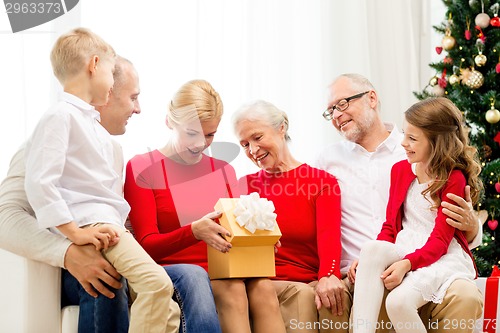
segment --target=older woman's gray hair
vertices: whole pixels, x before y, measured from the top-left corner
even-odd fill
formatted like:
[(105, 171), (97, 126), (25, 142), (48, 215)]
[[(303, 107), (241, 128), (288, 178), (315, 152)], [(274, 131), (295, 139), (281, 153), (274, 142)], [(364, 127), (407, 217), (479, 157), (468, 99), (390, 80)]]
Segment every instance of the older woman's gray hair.
[(285, 127), (285, 140), (290, 142), (291, 138), (288, 134), (289, 122), (287, 114), (279, 109), (273, 104), (263, 100), (256, 100), (240, 107), (232, 116), (232, 120), (233, 130), (242, 121), (246, 120), (251, 121), (262, 121), (266, 123), (270, 126), (278, 130), (283, 123)]

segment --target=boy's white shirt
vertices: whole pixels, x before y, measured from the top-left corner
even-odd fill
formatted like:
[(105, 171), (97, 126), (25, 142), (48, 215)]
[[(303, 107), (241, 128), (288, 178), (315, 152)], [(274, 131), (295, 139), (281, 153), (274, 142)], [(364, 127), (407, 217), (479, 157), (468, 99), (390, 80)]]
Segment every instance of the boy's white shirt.
[(26, 165), (25, 188), (28, 199), (35, 212), (39, 225), (57, 232), (56, 226), (73, 221), (80, 226), (101, 222), (108, 223), (123, 227), (131, 207), (120, 194), (123, 187), (122, 178), (115, 170), (115, 159), (111, 137), (99, 122), (99, 113), (89, 104), (70, 94), (62, 93), (60, 101), (43, 115), (28, 142), (25, 150)]

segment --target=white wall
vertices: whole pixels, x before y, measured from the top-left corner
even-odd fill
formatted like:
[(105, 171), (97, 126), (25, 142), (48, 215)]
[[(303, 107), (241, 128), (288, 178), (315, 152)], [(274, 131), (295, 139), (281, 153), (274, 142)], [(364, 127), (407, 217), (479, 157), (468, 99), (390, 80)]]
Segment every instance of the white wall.
[[(224, 0), (116, 1), (82, 0), (75, 9), (54, 21), (24, 32), (11, 34), (5, 13), (0, 11), (0, 92), (3, 105), (0, 126), (0, 179), (6, 173), (8, 162), (16, 149), (28, 136), (40, 116), (54, 100), (59, 88), (51, 73), (49, 59), (50, 48), (57, 35), (79, 25), (89, 27), (113, 45), (117, 52), (133, 61), (140, 75), (142, 113), (129, 121), (127, 133), (118, 139), (123, 145), (126, 160), (137, 154), (163, 145), (169, 134), (164, 125), (165, 112), (170, 98), (181, 84), (190, 79), (203, 78), (211, 82), (221, 95), (225, 106), (225, 115), (216, 137), (218, 141), (235, 141), (229, 124), (230, 114), (242, 103), (258, 98), (268, 100), (287, 112), (291, 122), (292, 150), (299, 160), (310, 162), (322, 147), (340, 138), (331, 125), (320, 117), (326, 102), (326, 87), (336, 75), (347, 72), (358, 72), (370, 78), (378, 89), (382, 101), (384, 118), (400, 125), (403, 111), (415, 101), (412, 92), (426, 85), (432, 73), (427, 65), (435, 54), (430, 21), (438, 1), (422, 0), (314, 0)], [(243, 157), (239, 157), (234, 165), (240, 175), (256, 169)], [(436, 15), (439, 23), (443, 15)]]

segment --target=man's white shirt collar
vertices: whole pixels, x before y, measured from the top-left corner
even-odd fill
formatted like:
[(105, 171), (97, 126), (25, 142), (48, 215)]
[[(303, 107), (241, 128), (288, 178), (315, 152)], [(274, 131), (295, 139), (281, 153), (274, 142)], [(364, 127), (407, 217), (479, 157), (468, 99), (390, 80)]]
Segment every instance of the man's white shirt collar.
[[(398, 129), (396, 125), (391, 123), (383, 123), (387, 131), (390, 132), (389, 136), (374, 150), (377, 151), (383, 147), (387, 149), (392, 152), (401, 144), (402, 137), (402, 133)], [(367, 151), (362, 146), (354, 142), (347, 140), (343, 140), (343, 141), (347, 148), (351, 150), (358, 149), (363, 151)]]

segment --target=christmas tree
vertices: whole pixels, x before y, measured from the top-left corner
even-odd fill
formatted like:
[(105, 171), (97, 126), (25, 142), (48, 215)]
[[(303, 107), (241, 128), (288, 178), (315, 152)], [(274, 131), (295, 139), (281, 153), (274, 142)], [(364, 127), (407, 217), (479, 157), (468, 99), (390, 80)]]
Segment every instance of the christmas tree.
[(429, 65), (436, 70), (435, 76), (430, 79), (429, 84), (422, 92), (414, 94), (421, 100), (430, 96), (445, 96), (454, 102), (464, 113), (466, 125), (470, 128), (470, 139), (472, 144), (477, 147), (482, 166), (481, 178), (484, 184), (484, 195), (477, 209), (485, 222), (483, 226), (484, 235), (482, 245), (473, 251), (480, 276), (489, 276), (493, 265), (500, 265), (500, 233), (497, 237), (497, 219), (500, 220), (500, 121), (500, 60), (500, 35), (499, 0), (443, 0), (447, 10), (444, 20), (439, 26), (434, 26), (435, 30), (443, 35), (442, 44), (436, 47), (436, 52), (444, 57), (440, 61)]

